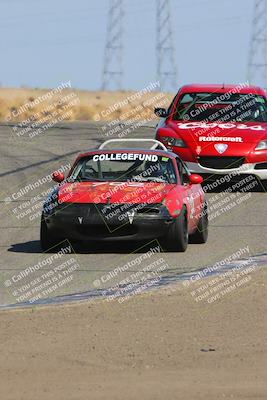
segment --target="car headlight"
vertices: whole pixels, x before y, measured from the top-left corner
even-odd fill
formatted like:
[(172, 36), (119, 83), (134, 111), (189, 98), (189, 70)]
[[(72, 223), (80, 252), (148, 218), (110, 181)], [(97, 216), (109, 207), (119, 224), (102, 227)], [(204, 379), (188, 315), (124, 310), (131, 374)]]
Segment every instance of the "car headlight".
[(185, 148), (187, 147), (185, 143), (181, 138), (168, 137), (164, 136), (166, 137), (161, 137), (161, 141), (166, 145), (174, 147), (174, 146), (179, 147)]
[(259, 142), (255, 149), (256, 150), (267, 150), (267, 140), (262, 140), (264, 141)]

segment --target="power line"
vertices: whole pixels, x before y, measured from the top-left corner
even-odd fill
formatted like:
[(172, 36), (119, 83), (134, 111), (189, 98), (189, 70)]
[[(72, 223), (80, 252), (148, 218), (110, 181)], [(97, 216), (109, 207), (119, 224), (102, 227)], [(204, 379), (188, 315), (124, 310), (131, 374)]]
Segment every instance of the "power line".
[(250, 45), (249, 59), (248, 66), (248, 77), (250, 82), (255, 84), (256, 83), (262, 85), (267, 86), (267, 0), (255, 0), (254, 10), (252, 35)]
[(105, 90), (111, 89), (116, 90), (121, 90), (122, 88), (123, 67), (122, 64), (123, 42), (123, 23), (124, 13), (123, 4), (124, 0), (110, 0), (109, 7), (108, 20), (107, 35), (104, 58), (103, 78), (102, 83), (102, 89)]
[(175, 58), (174, 53), (173, 38), (173, 34), (171, 26), (170, 9), (170, 4), (169, 0), (157, 0), (156, 34), (157, 70), (157, 77), (160, 82), (161, 89), (167, 91), (176, 91), (177, 87), (177, 72)]

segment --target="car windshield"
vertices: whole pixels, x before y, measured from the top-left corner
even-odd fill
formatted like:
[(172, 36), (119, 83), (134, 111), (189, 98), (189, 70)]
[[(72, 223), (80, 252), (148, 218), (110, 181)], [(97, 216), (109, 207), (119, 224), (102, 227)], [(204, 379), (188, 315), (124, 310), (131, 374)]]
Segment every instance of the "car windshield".
[(95, 154), (81, 158), (75, 166), (68, 180), (72, 182), (79, 181), (108, 181), (106, 182), (113, 181), (124, 182), (128, 181), (149, 182), (176, 183), (176, 175), (172, 159), (168, 157), (161, 156), (156, 154), (146, 153), (112, 152), (114, 153), (109, 153)]
[(182, 96), (178, 102), (173, 113), (173, 120), (194, 121), (212, 122), (216, 121), (225, 122), (267, 122), (267, 104), (266, 100), (263, 96), (252, 94), (232, 94), (228, 93), (187, 93)]

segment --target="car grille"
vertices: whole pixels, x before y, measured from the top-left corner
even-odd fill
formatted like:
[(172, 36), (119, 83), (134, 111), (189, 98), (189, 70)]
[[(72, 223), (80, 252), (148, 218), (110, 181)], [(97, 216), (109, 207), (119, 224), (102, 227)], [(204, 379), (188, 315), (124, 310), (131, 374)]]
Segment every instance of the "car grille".
[(77, 228), (78, 232), (89, 237), (113, 237), (128, 236), (136, 234), (139, 230), (134, 226), (127, 224), (129, 225), (124, 225), (108, 227), (103, 225), (95, 226), (78, 226)]
[(243, 165), (245, 158), (243, 157), (216, 157), (208, 156), (206, 157), (201, 157), (198, 159), (198, 163), (202, 166), (207, 168), (216, 169), (230, 169), (237, 168)]

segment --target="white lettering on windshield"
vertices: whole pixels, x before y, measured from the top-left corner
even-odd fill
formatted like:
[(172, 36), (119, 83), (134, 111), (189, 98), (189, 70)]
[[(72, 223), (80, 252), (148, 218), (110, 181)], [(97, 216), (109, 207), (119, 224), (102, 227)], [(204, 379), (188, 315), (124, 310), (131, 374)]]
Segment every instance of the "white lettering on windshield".
[(146, 161), (157, 162), (158, 160), (158, 156), (154, 154), (150, 154), (124, 153), (114, 153), (110, 154), (97, 154), (93, 156), (93, 161), (135, 161), (137, 160), (142, 161)]

